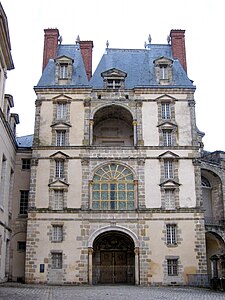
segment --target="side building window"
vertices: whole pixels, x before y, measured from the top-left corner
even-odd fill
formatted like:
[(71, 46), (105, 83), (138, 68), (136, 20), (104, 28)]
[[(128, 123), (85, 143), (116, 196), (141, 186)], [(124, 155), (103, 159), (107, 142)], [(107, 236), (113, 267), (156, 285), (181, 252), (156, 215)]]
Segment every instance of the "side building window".
[(31, 166), (31, 159), (23, 158), (22, 158), (21, 162), (22, 166), (22, 170), (30, 170)]
[(135, 208), (135, 200), (134, 181), (133, 174), (130, 169), (122, 165), (114, 163), (112, 163), (103, 166), (96, 171), (93, 178), (92, 187), (92, 209), (109, 210), (131, 210)]
[(19, 213), (22, 215), (26, 215), (28, 210), (28, 205), (29, 191), (27, 190), (21, 190), (20, 193), (20, 209)]

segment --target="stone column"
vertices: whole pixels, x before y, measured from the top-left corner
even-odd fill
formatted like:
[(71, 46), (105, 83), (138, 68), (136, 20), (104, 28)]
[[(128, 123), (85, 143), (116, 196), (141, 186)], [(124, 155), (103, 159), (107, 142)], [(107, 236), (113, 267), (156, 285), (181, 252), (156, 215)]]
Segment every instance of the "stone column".
[(94, 248), (90, 247), (88, 249), (88, 282), (91, 286), (92, 284), (92, 261), (93, 249)]
[(134, 250), (135, 256), (135, 285), (139, 285), (139, 274), (140, 276), (139, 271), (140, 273), (139, 266), (139, 249), (137, 246)]
[(93, 141), (93, 126), (94, 122), (95, 121), (91, 120), (89, 122), (89, 145), (92, 145)]
[(138, 145), (137, 144), (137, 121), (133, 121), (132, 125), (133, 123), (133, 138), (134, 146)]

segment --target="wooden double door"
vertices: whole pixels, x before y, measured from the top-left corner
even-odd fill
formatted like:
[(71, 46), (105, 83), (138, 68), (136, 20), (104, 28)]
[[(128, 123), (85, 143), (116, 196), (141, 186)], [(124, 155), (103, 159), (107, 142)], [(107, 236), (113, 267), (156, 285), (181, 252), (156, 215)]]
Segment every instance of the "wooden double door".
[(127, 274), (128, 270), (127, 261), (127, 253), (124, 251), (101, 251), (100, 254), (101, 265), (100, 276), (100, 282), (103, 283), (127, 283)]
[(135, 272), (134, 268), (134, 244), (130, 237), (123, 233), (116, 231), (112, 231), (101, 234), (95, 240), (93, 244), (92, 269), (92, 276), (93, 284), (122, 284), (126, 283), (130, 284), (134, 284), (134, 276)]

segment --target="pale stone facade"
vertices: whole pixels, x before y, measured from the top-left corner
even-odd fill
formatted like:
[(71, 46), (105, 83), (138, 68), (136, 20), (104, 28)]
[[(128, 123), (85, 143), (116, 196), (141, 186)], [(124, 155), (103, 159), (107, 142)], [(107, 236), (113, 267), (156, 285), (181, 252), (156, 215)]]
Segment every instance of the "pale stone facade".
[[(184, 30), (171, 30), (171, 43), (164, 45), (146, 45), (145, 49), (107, 49), (93, 75), (91, 68), (93, 41), (77, 41), (75, 45), (64, 45), (58, 43), (59, 33), (57, 29), (46, 29), (43, 60), (43, 73), (39, 82), (34, 88), (37, 96), (34, 135), (22, 137), (15, 139), (15, 124), (19, 122), (16, 114), (9, 114), (9, 108), (13, 106), (13, 99), (1, 89), (1, 139), (0, 156), (1, 183), (0, 231), (1, 281), (9, 280), (28, 283), (79, 284), (123, 283), (146, 285), (182, 285), (189, 284), (206, 285), (210, 277), (225, 276), (225, 235), (224, 231), (225, 157), (222, 151), (210, 153), (204, 151), (202, 140), (204, 134), (196, 128), (194, 87), (187, 75), (184, 35)], [(4, 88), (5, 66), (1, 66), (1, 84)], [(8, 68), (14, 67), (11, 60)]]

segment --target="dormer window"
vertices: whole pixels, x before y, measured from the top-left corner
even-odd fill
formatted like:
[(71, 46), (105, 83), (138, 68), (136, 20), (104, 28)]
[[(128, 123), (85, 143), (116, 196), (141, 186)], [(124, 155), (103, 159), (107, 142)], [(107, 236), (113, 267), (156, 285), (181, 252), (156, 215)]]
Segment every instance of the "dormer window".
[(60, 64), (60, 79), (67, 79), (68, 77), (68, 64)]
[(162, 65), (159, 65), (160, 71), (160, 79), (168, 79), (168, 66), (164, 64), (160, 64)]
[(107, 88), (118, 89), (121, 87), (121, 80), (119, 79), (108, 79), (107, 82)]
[(158, 83), (162, 85), (166, 85), (171, 84), (172, 80), (172, 67), (173, 61), (170, 59), (165, 57), (161, 57), (155, 60), (154, 59), (155, 71), (156, 79)]
[(101, 73), (101, 75), (103, 78), (103, 80), (104, 88), (109, 89), (124, 89), (125, 87), (125, 79), (127, 75), (126, 73), (120, 70), (114, 68), (112, 69), (111, 69)]
[(56, 57), (55, 62), (56, 66), (55, 77), (56, 84), (62, 85), (69, 84), (71, 83), (72, 77), (73, 65), (74, 61), (72, 58), (65, 56), (61, 56), (57, 58)]

